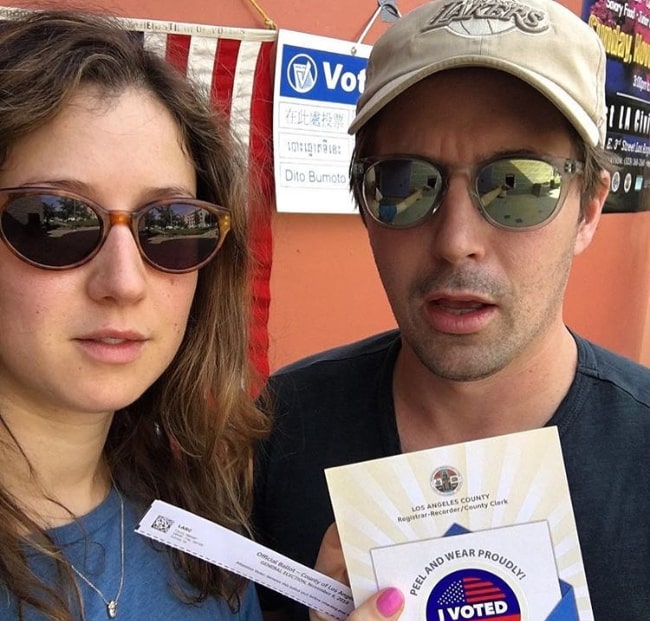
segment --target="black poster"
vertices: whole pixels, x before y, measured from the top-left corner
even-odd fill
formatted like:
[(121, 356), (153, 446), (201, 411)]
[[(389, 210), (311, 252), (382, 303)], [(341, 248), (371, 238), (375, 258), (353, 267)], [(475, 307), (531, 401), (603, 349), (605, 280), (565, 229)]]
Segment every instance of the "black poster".
[(605, 205), (605, 212), (633, 212), (650, 210), (650, 11), (645, 1), (585, 0), (582, 17), (597, 33), (604, 45), (607, 55), (606, 99), (607, 107), (607, 136), (605, 146), (616, 168), (612, 176), (610, 193)]

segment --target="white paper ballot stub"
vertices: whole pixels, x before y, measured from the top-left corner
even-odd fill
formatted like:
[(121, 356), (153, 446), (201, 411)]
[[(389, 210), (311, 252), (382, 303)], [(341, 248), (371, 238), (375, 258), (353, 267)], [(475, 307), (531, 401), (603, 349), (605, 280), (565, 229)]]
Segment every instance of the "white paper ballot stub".
[(370, 550), (378, 587), (397, 586), (405, 595), (404, 619), (427, 619), (433, 621), (451, 621), (461, 619), (520, 619), (528, 621), (545, 621), (561, 599), (561, 594), (552, 543), (547, 521), (536, 522), (377, 548)]
[(346, 619), (354, 608), (350, 588), (325, 575), (273, 551), (204, 518), (165, 502), (156, 499), (135, 529), (137, 533), (217, 565), (278, 592), (310, 608), (326, 614), (338, 620)]

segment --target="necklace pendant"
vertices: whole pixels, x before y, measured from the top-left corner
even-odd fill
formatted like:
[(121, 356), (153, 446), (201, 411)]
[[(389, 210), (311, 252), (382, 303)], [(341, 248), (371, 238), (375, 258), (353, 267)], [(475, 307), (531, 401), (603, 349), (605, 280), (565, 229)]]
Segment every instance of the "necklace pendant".
[(108, 617), (112, 619), (116, 617), (117, 615), (117, 602), (114, 600), (112, 600), (107, 603), (107, 609)]

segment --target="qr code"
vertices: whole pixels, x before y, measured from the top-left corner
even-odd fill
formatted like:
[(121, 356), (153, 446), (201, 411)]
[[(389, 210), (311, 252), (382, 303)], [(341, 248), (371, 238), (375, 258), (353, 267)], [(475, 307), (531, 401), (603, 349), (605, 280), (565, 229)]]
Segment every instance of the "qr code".
[(163, 516), (158, 516), (152, 524), (152, 528), (162, 532), (167, 533), (173, 524), (173, 520)]

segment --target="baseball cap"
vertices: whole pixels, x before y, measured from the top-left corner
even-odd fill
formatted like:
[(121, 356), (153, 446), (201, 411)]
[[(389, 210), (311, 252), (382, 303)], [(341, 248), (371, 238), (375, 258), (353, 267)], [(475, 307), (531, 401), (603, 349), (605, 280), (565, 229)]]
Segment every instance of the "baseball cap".
[(500, 70), (513, 75), (538, 90), (562, 112), (584, 140), (591, 145), (604, 145), (606, 128), (605, 87), (606, 56), (603, 45), (595, 31), (578, 16), (555, 0), (435, 0), (417, 8), (394, 23), (374, 45), (369, 58), (364, 91), (357, 103), (357, 114), (348, 131), (353, 134), (390, 102), (411, 86), (434, 73), (457, 67), (484, 67)]

